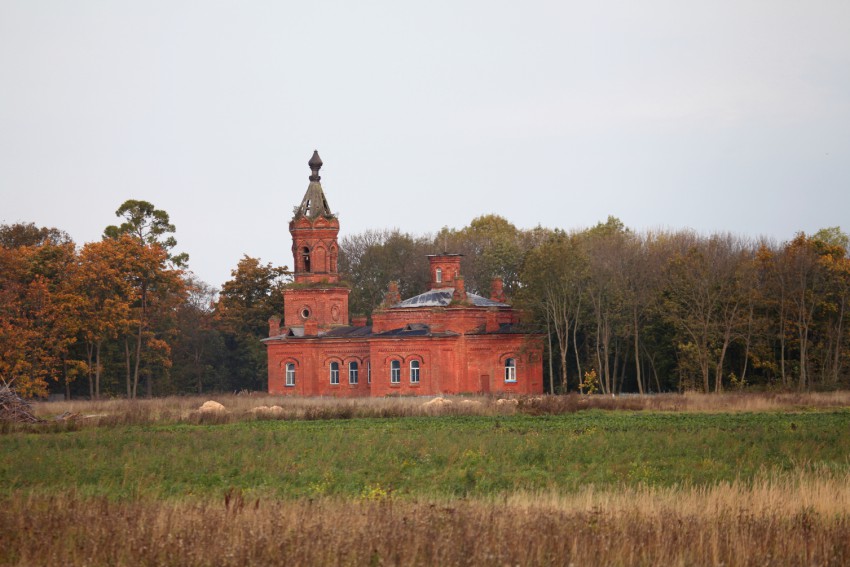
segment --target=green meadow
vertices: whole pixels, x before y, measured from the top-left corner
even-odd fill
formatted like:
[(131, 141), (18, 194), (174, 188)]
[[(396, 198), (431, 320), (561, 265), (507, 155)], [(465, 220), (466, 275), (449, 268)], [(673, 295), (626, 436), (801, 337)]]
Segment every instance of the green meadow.
[(792, 412), (722, 413), (615, 412), (594, 410), (560, 415), (447, 416), (318, 420), (312, 421), (254, 420), (212, 425), (177, 424), (94, 427), (74, 430), (23, 428), (0, 435), (0, 491), (10, 494), (75, 494), (81, 497), (101, 496), (113, 499), (154, 499), (217, 498), (234, 488), (250, 496), (289, 499), (335, 496), (349, 498), (378, 493), (400, 498), (459, 497), (492, 497), (519, 492), (574, 492), (588, 486), (613, 489), (634, 486), (668, 487), (709, 486), (722, 482), (747, 481), (769, 473), (819, 470), (845, 474), (850, 466), (850, 409)]

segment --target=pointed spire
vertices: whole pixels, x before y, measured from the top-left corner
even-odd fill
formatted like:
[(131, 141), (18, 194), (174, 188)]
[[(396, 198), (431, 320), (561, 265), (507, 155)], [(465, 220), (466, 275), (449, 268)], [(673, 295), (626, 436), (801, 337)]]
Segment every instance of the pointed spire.
[(317, 150), (314, 150), (313, 154), (311, 158), (308, 163), (311, 171), (310, 181), (320, 181), (319, 171), (322, 167), (323, 163), (319, 155)]
[(331, 217), (332, 213), (326, 199), (321, 186), (319, 172), (323, 164), (318, 152), (315, 149), (312, 156), (308, 163), (311, 170), (310, 182), (306, 193), (301, 204), (295, 211), (295, 217), (304, 216), (314, 219), (320, 216)]

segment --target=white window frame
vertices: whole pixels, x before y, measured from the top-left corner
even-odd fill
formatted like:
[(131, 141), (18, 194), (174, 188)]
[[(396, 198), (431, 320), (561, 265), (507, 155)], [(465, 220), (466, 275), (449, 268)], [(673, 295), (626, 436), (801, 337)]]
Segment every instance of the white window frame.
[(329, 364), (330, 370), (330, 384), (335, 385), (339, 385), (339, 362), (334, 361)]
[(400, 384), (400, 370), (401, 366), (399, 360), (392, 360), (391, 365), (390, 380), (391, 384)]
[(295, 387), (295, 363), (287, 363), (285, 367), (285, 386), (290, 387)]
[(357, 361), (350, 361), (348, 367), (349, 365), (349, 384), (354, 385), (358, 384), (359, 378), (359, 367)]
[(366, 365), (367, 363), (367, 383), (371, 385), (371, 361), (367, 359)]
[(420, 362), (417, 360), (411, 360), (410, 365), (410, 380), (411, 384), (418, 384), (420, 381)]
[(435, 273), (435, 277), (436, 283), (442, 283), (442, 270), (441, 268), (437, 268)]
[(516, 365), (516, 359), (512, 357), (505, 359), (505, 382), (512, 383), (517, 382)]

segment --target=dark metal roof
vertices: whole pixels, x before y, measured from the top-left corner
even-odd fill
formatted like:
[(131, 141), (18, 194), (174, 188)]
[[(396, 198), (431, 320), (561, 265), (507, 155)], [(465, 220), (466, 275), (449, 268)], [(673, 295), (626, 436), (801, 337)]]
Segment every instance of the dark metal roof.
[(372, 335), (372, 326), (347, 326), (345, 327), (337, 327), (332, 329), (323, 335), (320, 336), (327, 337), (345, 338), (352, 337), (364, 337)]
[(498, 330), (489, 332), (488, 333), (482, 325), (477, 331), (466, 333), (469, 334), (519, 334), (540, 333), (538, 329), (529, 328), (528, 326), (509, 323), (500, 323)]
[[(286, 334), (260, 339), (265, 343), (285, 341), (294, 339), (337, 338), (343, 339), (348, 338), (394, 338), (417, 337), (458, 337), (459, 333), (451, 331), (432, 332), (429, 325), (422, 323), (412, 323), (403, 327), (373, 334), (371, 326), (351, 326), (337, 327), (317, 336), (304, 336), (303, 327), (292, 327)], [(495, 334), (542, 334), (541, 330), (523, 325), (507, 323), (501, 323)], [(465, 333), (469, 335), (492, 334), (495, 332), (486, 332), (483, 325), (476, 330)]]
[(373, 337), (388, 338), (421, 337), (421, 336), (438, 337), (458, 336), (459, 334), (451, 331), (437, 332), (432, 332), (430, 328), (427, 324), (417, 323), (413, 323), (401, 328), (393, 329), (384, 332), (372, 334)]
[[(409, 298), (391, 306), (391, 308), (426, 307), (434, 307), (447, 306), (451, 303), (454, 290), (454, 288), (441, 288), (430, 290), (422, 294)], [(467, 292), (467, 299), (473, 306), (480, 307), (509, 307), (509, 305), (504, 303), (494, 301), (476, 294)]]

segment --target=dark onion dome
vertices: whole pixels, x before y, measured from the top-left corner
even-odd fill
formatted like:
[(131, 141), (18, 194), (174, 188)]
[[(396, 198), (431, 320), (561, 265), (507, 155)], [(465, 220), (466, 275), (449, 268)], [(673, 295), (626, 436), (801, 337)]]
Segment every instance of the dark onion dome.
[(313, 154), (311, 158), (308, 162), (308, 166), (310, 167), (312, 173), (310, 177), (310, 181), (318, 181), (321, 179), (318, 173), (321, 168), (323, 163), (319, 155), (317, 150), (314, 150)]

